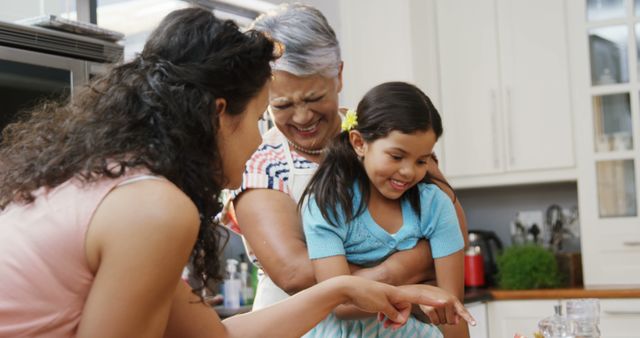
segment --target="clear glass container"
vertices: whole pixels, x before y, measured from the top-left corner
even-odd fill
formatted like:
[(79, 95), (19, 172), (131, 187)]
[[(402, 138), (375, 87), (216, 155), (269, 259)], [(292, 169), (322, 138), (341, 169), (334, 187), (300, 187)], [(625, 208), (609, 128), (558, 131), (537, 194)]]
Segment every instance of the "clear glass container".
[[(636, 23), (634, 30), (635, 30), (636, 51), (636, 56), (637, 64), (640, 64), (640, 23)], [(640, 78), (640, 67), (638, 67), (637, 70), (638, 78)], [(640, 10), (640, 7), (636, 6), (636, 11)], [(636, 3), (640, 3), (640, 0), (636, 0)]]
[(620, 160), (598, 161), (596, 164), (596, 172), (598, 195), (599, 213), (600, 217), (624, 217), (637, 216), (637, 204), (634, 160)]
[(620, 18), (625, 16), (625, 0), (587, 0), (587, 19), (590, 21), (595, 21), (611, 19)]
[(561, 305), (555, 305), (555, 314), (552, 316), (543, 319), (538, 323), (538, 327), (540, 331), (545, 338), (575, 338), (574, 333), (576, 329), (576, 323), (571, 319), (561, 315)]
[(594, 127), (595, 152), (601, 152), (633, 150), (633, 140), (630, 96), (627, 92), (620, 94), (602, 95), (593, 97)]
[(599, 326), (600, 307), (598, 299), (571, 299), (566, 302), (566, 307), (567, 317), (575, 322), (576, 326), (575, 335), (581, 338), (600, 338), (600, 333)]
[(594, 28), (589, 30), (589, 43), (592, 85), (606, 85), (629, 82), (628, 42), (627, 39), (629, 33), (627, 26), (623, 25)]

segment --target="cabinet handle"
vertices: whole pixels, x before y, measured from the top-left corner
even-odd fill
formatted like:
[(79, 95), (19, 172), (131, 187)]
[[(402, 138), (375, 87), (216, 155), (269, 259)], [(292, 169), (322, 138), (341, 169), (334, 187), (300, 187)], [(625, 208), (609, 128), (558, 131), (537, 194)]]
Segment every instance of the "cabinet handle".
[(640, 246), (640, 241), (624, 241), (623, 244), (625, 246), (633, 247), (637, 247)]
[(497, 133), (497, 103), (496, 90), (490, 90), (491, 101), (492, 107), (491, 115), (492, 133), (493, 137), (492, 138), (493, 156), (494, 168), (498, 170), (500, 166), (498, 150), (498, 138), (496, 137)]
[(610, 315), (636, 315), (640, 314), (640, 310), (604, 310), (603, 312)]
[(510, 166), (514, 167), (515, 163), (515, 157), (513, 149), (512, 126), (512, 95), (510, 87), (506, 87), (506, 112), (505, 116), (507, 124), (507, 150), (509, 161)]

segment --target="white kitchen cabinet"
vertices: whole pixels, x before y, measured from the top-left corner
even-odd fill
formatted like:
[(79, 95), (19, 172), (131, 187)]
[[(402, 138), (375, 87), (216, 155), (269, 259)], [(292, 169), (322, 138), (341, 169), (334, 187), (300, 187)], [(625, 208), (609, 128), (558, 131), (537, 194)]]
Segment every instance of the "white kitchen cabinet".
[[(554, 315), (554, 305), (562, 304), (564, 314), (566, 307), (566, 300), (510, 300), (506, 301), (492, 301), (487, 303), (489, 328), (489, 337), (513, 337), (516, 332), (532, 338), (534, 333), (538, 330), (538, 323), (541, 319)], [(640, 320), (640, 299), (600, 299), (600, 320), (599, 327), (602, 338), (637, 338)]]
[(640, 324), (640, 299), (600, 299), (601, 314), (599, 326), (602, 338), (636, 338), (639, 336)]
[(527, 337), (533, 337), (533, 333), (538, 331), (538, 322), (542, 319), (554, 314), (554, 306), (560, 304), (559, 300), (507, 300), (503, 301), (492, 301), (488, 303), (489, 337), (512, 337), (517, 333), (521, 334)]
[(440, 74), (441, 113), (444, 120), (443, 155), (445, 171), (452, 184), (458, 188), (477, 186), (575, 180), (575, 161), (572, 110), (570, 97), (565, 0), (437, 0), (436, 5), (438, 55)]
[(640, 155), (638, 144), (640, 137), (640, 80), (638, 74), (638, 64), (640, 33), (639, 1), (625, 1), (596, 4), (585, 0), (570, 0), (568, 4), (569, 22), (569, 38), (572, 62), (573, 103), (576, 113), (577, 146), (578, 186), (584, 283), (588, 286), (640, 286), (640, 218), (638, 214), (639, 169)]
[(488, 338), (488, 327), (487, 302), (475, 302), (473, 303), (465, 304), (465, 306), (469, 312), (474, 318), (476, 321), (476, 326), (469, 326), (470, 338)]

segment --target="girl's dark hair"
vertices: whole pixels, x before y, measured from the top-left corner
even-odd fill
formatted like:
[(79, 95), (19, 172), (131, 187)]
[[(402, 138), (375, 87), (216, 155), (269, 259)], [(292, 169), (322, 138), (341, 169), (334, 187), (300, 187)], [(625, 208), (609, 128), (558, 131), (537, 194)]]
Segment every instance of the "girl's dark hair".
[(201, 220), (200, 230), (192, 254), (193, 273), (200, 285), (193, 292), (199, 294), (209, 281), (219, 280), (221, 271), (218, 257), (225, 232), (213, 224), (213, 218), (222, 208), (218, 197), (225, 183), (222, 162), (218, 148), (218, 117), (215, 107), (215, 99), (223, 98), (227, 101), (226, 114), (241, 115), (250, 100), (263, 88), (271, 75), (270, 62), (276, 58), (273, 41), (257, 31), (240, 32), (235, 22), (217, 19), (210, 11), (198, 8), (189, 8), (175, 11), (166, 16), (148, 39), (142, 52), (132, 61), (115, 67), (88, 86), (79, 90), (68, 104), (48, 102), (32, 110), (24, 120), (6, 127), (0, 147), (0, 211), (12, 202), (28, 204), (34, 201), (33, 191), (41, 187), (53, 188), (74, 177), (86, 182), (122, 176), (128, 168), (144, 167), (154, 174), (163, 176), (180, 188), (197, 205)]
[[(341, 132), (330, 144), (323, 160), (304, 192), (299, 204), (301, 208), (307, 196), (313, 196), (323, 217), (331, 224), (338, 226), (340, 221), (348, 222), (364, 212), (370, 191), (369, 179), (362, 164), (350, 143), (348, 132)], [(428, 97), (414, 85), (402, 82), (388, 82), (379, 85), (368, 91), (357, 106), (357, 126), (353, 129), (360, 132), (364, 140), (369, 143), (387, 136), (394, 130), (407, 134), (423, 131), (433, 130), (438, 138), (442, 135), (443, 129), (440, 115)], [(418, 186), (413, 186), (402, 197), (407, 198), (415, 211), (420, 214), (420, 202)], [(352, 182), (357, 182), (362, 196), (354, 212)], [(342, 209), (346, 219), (340, 220), (334, 210)], [(425, 177), (422, 182), (430, 182), (431, 177)]]

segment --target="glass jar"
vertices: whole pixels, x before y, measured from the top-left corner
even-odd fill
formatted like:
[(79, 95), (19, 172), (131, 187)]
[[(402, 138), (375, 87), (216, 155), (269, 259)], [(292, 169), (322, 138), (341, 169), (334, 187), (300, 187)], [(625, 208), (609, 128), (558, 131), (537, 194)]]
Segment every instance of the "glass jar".
[(567, 301), (566, 306), (567, 317), (576, 322), (576, 337), (585, 338), (600, 338), (599, 322), (600, 308), (599, 299), (571, 299)]
[(546, 338), (576, 338), (575, 332), (576, 330), (576, 322), (569, 318), (562, 315), (562, 305), (558, 305), (554, 306), (555, 313), (553, 316), (545, 318), (538, 323), (538, 328), (542, 334)]
[(575, 338), (576, 323), (571, 319), (561, 315), (561, 305), (554, 306), (555, 311), (555, 315), (543, 319), (538, 323), (538, 327), (540, 331), (545, 338)]

